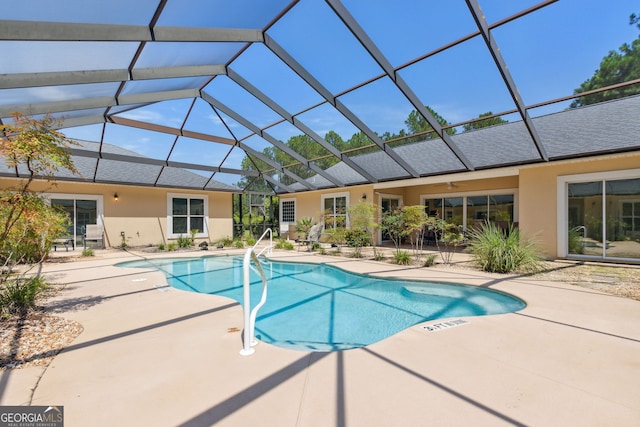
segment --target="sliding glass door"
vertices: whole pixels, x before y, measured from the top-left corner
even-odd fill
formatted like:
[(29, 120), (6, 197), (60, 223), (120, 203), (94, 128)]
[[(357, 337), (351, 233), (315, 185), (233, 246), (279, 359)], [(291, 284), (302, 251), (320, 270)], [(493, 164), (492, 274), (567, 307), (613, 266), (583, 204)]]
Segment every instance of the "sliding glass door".
[(506, 229), (515, 221), (514, 216), (514, 194), (497, 194), (493, 195), (479, 194), (477, 195), (465, 195), (453, 197), (424, 198), (423, 203), (428, 216), (443, 219), (449, 223), (462, 226), (465, 230), (470, 229), (479, 228), (487, 221), (494, 222), (499, 228)]
[(571, 256), (582, 257), (580, 256), (614, 259), (640, 259), (640, 178), (632, 179), (605, 179), (581, 182), (567, 182), (567, 253)]
[(62, 237), (74, 240), (76, 247), (83, 245), (83, 235), (85, 234), (86, 226), (97, 224), (102, 212), (98, 212), (101, 204), (98, 197), (77, 196), (77, 198), (71, 195), (55, 195), (50, 199), (52, 207), (56, 207), (66, 212), (71, 223), (68, 228), (66, 234)]

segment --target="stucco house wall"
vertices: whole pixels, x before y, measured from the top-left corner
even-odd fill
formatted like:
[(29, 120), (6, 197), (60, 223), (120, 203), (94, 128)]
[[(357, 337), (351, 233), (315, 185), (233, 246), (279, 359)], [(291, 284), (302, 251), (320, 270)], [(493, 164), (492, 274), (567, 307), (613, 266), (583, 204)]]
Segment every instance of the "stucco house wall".
[(622, 154), (602, 155), (585, 158), (557, 161), (532, 165), (515, 166), (501, 169), (471, 172), (455, 175), (404, 180), (338, 189), (297, 193), (295, 196), (281, 195), (282, 200), (296, 198), (298, 217), (311, 216), (316, 222), (320, 219), (323, 196), (334, 194), (348, 194), (350, 205), (362, 199), (363, 194), (367, 196), (365, 200), (380, 206), (382, 197), (400, 197), (403, 205), (414, 205), (421, 204), (423, 199), (433, 197), (453, 197), (467, 195), (506, 193), (514, 193), (514, 218), (524, 236), (535, 241), (544, 256), (548, 258), (555, 258), (559, 256), (558, 244), (559, 240), (558, 231), (559, 225), (566, 220), (563, 212), (558, 212), (558, 197), (567, 197), (563, 194), (558, 195), (558, 181), (561, 177), (571, 175), (609, 173), (613, 171), (639, 170), (636, 177), (640, 178), (640, 153), (632, 152)]
[[(558, 179), (563, 176), (572, 175), (605, 173), (615, 171), (631, 170), (640, 168), (640, 153), (632, 153), (620, 154), (562, 161), (545, 164), (526, 166), (520, 167), (520, 197), (519, 201), (520, 223), (520, 228), (525, 235), (532, 236), (547, 256), (558, 257), (558, 222), (563, 220), (562, 212), (558, 213)], [(636, 176), (640, 178), (640, 173)]]
[[(57, 197), (75, 196), (79, 199), (83, 195), (101, 198), (102, 212), (101, 220), (104, 226), (104, 246), (109, 247), (119, 247), (123, 241), (121, 235), (123, 231), (127, 246), (145, 246), (170, 243), (176, 239), (167, 237), (168, 217), (168, 203), (167, 198), (169, 194), (190, 195), (205, 197), (208, 203), (208, 213), (206, 237), (197, 238), (196, 241), (215, 241), (233, 235), (232, 204), (232, 194), (224, 192), (177, 190), (148, 187), (122, 186), (87, 183), (77, 183), (60, 181), (52, 183), (37, 180), (31, 188), (47, 197), (53, 195)], [(0, 178), (0, 189), (14, 188), (20, 181), (16, 179)], [(117, 192), (118, 199), (113, 198)]]

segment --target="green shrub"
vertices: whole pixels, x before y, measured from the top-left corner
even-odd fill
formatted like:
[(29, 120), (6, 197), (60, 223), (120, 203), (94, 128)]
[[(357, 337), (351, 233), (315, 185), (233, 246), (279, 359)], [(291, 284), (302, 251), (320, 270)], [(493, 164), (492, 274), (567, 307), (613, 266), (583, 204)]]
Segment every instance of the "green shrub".
[(433, 266), (435, 262), (436, 254), (427, 254), (423, 263), (424, 268), (425, 267), (429, 267)]
[(162, 251), (166, 250), (166, 246), (165, 243), (159, 243), (157, 246), (158, 250)]
[(374, 258), (372, 258), (376, 261), (383, 261), (385, 258), (384, 254), (381, 252), (375, 252), (374, 254)]
[(409, 265), (411, 262), (411, 255), (409, 252), (403, 251), (399, 251), (394, 253), (394, 262), (399, 265)]
[(167, 251), (174, 251), (176, 250), (178, 246), (176, 242), (172, 242), (166, 245), (168, 246), (166, 247)]
[(94, 250), (91, 248), (84, 248), (82, 252), (82, 256), (87, 257), (94, 256)]
[(194, 246), (195, 244), (195, 236), (199, 233), (199, 229), (192, 229), (188, 232), (190, 232), (190, 246)]
[(230, 238), (230, 237), (226, 237), (221, 239), (216, 243), (221, 244), (224, 246), (231, 246), (233, 243), (233, 239)]
[(324, 235), (327, 236), (327, 241), (332, 244), (330, 246), (334, 247), (339, 253), (341, 249), (341, 245), (345, 245), (345, 236), (347, 229), (343, 227), (335, 226), (337, 227), (329, 227), (324, 229)]
[(66, 228), (70, 223), (66, 214), (55, 208), (50, 207), (39, 195), (30, 193), (19, 194), (3, 190), (0, 194), (0, 231), (2, 231), (0, 238), (0, 259), (3, 263), (7, 261), (11, 264), (37, 263), (44, 259), (53, 246), (53, 241), (66, 232)]
[(345, 233), (345, 240), (348, 246), (356, 248), (365, 246), (370, 244), (371, 240), (369, 235), (366, 230), (360, 229), (348, 229)]
[(188, 237), (180, 235), (177, 240), (177, 246), (180, 248), (190, 248), (192, 245), (192, 241), (191, 237)]
[(252, 236), (247, 236), (245, 240), (247, 245), (250, 246), (254, 246), (256, 243), (256, 238)]
[(281, 238), (282, 239), (278, 239), (278, 240), (274, 246), (274, 248), (279, 249), (293, 250), (294, 249), (294, 245), (289, 241), (285, 239)]
[(38, 296), (47, 289), (45, 282), (40, 276), (29, 278), (16, 278), (5, 281), (3, 286), (0, 289), (0, 315), (5, 316), (11, 314), (15, 314), (24, 313), (35, 306)]
[(303, 217), (298, 220), (295, 227), (295, 231), (297, 232), (300, 239), (305, 240), (309, 231), (314, 224), (313, 218), (309, 217)]
[(470, 245), (467, 250), (473, 255), (475, 261), (484, 271), (501, 273), (520, 272), (530, 272), (538, 270), (541, 265), (541, 258), (533, 243), (526, 241), (521, 236), (519, 230), (511, 225), (508, 230), (504, 231), (491, 222), (487, 222), (482, 229), (470, 231)]
[(345, 231), (345, 241), (349, 247), (353, 248), (353, 252), (350, 257), (358, 258), (362, 258), (362, 248), (370, 244), (371, 243), (371, 239), (368, 232), (363, 229), (350, 229)]
[(234, 240), (232, 244), (235, 248), (244, 248), (244, 242), (242, 240), (236, 239), (238, 240)]

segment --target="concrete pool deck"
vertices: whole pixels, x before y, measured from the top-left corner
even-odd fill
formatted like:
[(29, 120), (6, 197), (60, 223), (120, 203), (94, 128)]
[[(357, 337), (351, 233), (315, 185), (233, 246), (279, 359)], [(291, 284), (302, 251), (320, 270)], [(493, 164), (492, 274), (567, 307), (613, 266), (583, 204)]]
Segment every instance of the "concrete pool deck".
[(114, 263), (145, 257), (218, 255), (215, 251), (164, 255), (107, 251), (87, 260), (45, 264), (47, 278), (67, 285), (49, 304), (52, 313), (80, 322), (85, 330), (44, 369), (39, 367), (9, 370), (0, 373), (0, 405), (28, 405), (34, 388), (31, 405), (63, 405), (66, 426), (252, 426), (489, 426), (508, 425), (555, 426), (637, 426), (640, 412), (640, 302), (565, 284), (451, 268), (403, 268), (392, 264), (287, 251), (274, 251), (273, 258), (334, 264), (348, 270), (378, 275), (467, 283), (509, 292), (525, 300), (528, 306), (519, 313), (466, 318), (467, 323), (430, 332), (423, 327), (451, 319), (443, 319), (418, 325), (366, 348), (330, 353), (312, 353), (282, 349), (261, 342), (252, 356), (241, 357), (242, 310), (236, 302), (220, 297), (186, 292), (167, 287), (161, 272), (113, 267)]

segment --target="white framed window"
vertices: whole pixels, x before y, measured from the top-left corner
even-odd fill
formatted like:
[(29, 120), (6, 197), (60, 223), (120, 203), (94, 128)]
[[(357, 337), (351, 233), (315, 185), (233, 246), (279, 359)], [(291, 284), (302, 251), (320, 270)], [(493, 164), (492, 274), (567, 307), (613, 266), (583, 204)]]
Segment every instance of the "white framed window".
[(285, 199), (287, 200), (280, 199), (280, 223), (296, 223), (296, 199)]
[(280, 206), (279, 212), (280, 234), (282, 236), (288, 236), (290, 225), (295, 225), (297, 220), (296, 202), (296, 198), (284, 199), (280, 198), (279, 206)]
[(323, 213), (325, 228), (348, 227), (348, 220), (347, 209), (349, 205), (349, 192), (342, 192), (340, 193), (326, 194), (321, 196), (321, 208)]
[(190, 236), (193, 230), (198, 230), (194, 237), (203, 238), (208, 237), (208, 198), (203, 195), (168, 193), (167, 198), (167, 230), (168, 238), (177, 238), (181, 236)]

